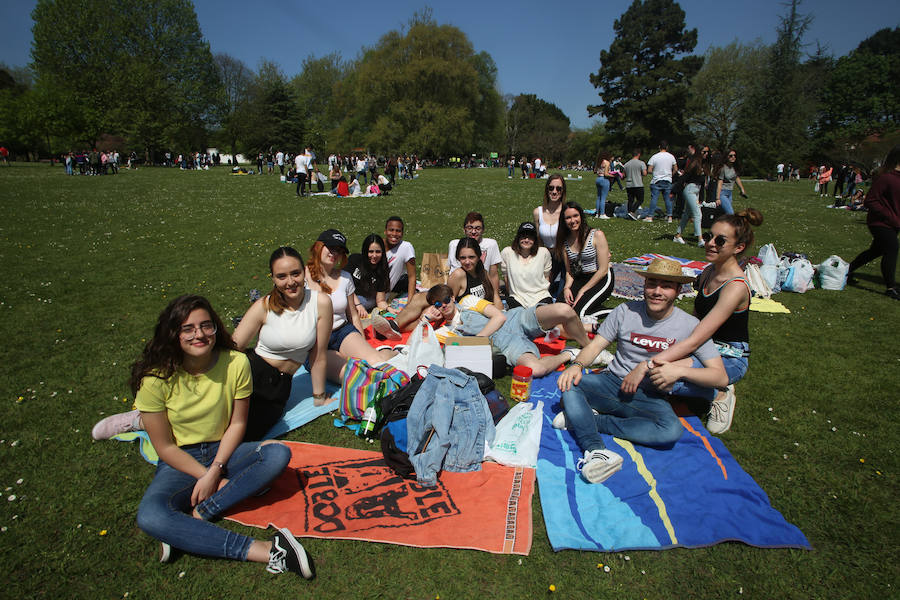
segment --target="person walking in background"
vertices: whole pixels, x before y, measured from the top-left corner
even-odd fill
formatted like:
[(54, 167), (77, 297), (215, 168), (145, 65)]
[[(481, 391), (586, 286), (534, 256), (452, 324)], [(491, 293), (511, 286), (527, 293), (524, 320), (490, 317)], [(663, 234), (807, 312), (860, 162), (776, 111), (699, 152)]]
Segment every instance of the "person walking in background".
[(826, 163), (819, 168), (818, 179), (820, 197), (826, 197), (828, 193), (828, 183), (831, 181), (833, 169), (830, 165)]
[(625, 186), (627, 197), (627, 205), (628, 217), (634, 220), (637, 220), (636, 212), (642, 204), (644, 200), (644, 188), (643, 177), (647, 175), (647, 164), (641, 160), (641, 149), (635, 149), (632, 158), (624, 164), (623, 169), (625, 176)]
[(667, 151), (668, 145), (664, 139), (659, 145), (659, 151), (651, 157), (648, 163), (648, 171), (652, 176), (650, 185), (651, 201), (649, 208), (642, 214), (644, 222), (652, 222), (657, 206), (658, 197), (661, 193), (665, 202), (668, 222), (672, 222), (672, 203), (669, 195), (672, 188), (673, 174), (676, 170), (677, 164), (675, 157)]
[(611, 154), (606, 151), (600, 151), (595, 161), (595, 165), (594, 172), (597, 176), (595, 181), (597, 190), (596, 211), (596, 216), (601, 219), (609, 219), (610, 217), (605, 214), (606, 200), (611, 187), (610, 178)]
[(739, 175), (736, 150), (730, 148), (726, 156), (726, 161), (719, 171), (717, 177), (717, 184), (716, 205), (722, 207), (726, 214), (734, 214), (732, 201), (733, 197), (733, 186), (736, 184), (740, 189), (741, 197), (748, 198), (745, 189)]

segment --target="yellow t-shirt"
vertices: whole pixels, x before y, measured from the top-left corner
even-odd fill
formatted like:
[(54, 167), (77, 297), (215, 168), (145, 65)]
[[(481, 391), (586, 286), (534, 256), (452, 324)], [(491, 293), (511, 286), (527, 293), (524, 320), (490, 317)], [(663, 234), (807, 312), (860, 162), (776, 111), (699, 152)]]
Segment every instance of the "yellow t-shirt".
[(249, 398), (252, 392), (252, 382), (249, 361), (243, 353), (232, 350), (220, 351), (216, 364), (206, 373), (196, 376), (179, 369), (167, 380), (152, 376), (144, 376), (134, 404), (142, 412), (165, 412), (171, 425), (176, 445), (181, 446), (203, 442), (219, 441), (230, 422), (235, 400)]

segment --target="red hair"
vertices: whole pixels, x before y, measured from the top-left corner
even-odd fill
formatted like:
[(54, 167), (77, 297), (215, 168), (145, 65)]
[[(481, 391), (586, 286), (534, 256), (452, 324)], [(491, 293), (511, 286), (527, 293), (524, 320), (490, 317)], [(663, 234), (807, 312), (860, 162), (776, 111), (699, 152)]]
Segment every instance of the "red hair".
[[(324, 293), (331, 294), (333, 290), (324, 280), (325, 270), (321, 262), (321, 251), (325, 246), (324, 242), (316, 241), (310, 248), (310, 256), (306, 264), (311, 279), (316, 282)], [(347, 256), (344, 252), (340, 261), (335, 265), (338, 270), (342, 269), (347, 263)]]

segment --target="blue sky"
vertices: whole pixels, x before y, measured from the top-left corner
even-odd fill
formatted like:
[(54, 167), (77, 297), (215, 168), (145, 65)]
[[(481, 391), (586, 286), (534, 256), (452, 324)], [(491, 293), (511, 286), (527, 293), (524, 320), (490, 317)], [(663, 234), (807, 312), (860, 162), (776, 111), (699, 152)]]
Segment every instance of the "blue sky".
[[(631, 3), (599, 0), (494, 2), (458, 0), (432, 3), (433, 17), (441, 24), (451, 24), (466, 32), (476, 51), (487, 51), (497, 63), (499, 91), (505, 94), (532, 93), (561, 107), (576, 127), (589, 127), (586, 106), (600, 101), (587, 76), (598, 69), (600, 50), (608, 49), (613, 37), (612, 24)], [(297, 73), (304, 57), (338, 52), (346, 59), (355, 58), (363, 47), (374, 45), (383, 33), (401, 27), (426, 2), (405, 0), (363, 2), (309, 3), (292, 0), (258, 5), (236, 0), (194, 0), (200, 25), (214, 52), (227, 52), (255, 68), (263, 57), (278, 63), (288, 77)], [(766, 43), (774, 41), (779, 16), (786, 10), (781, 0), (754, 0), (736, 3), (729, 0), (685, 0), (679, 3), (685, 11), (687, 28), (698, 28), (697, 53), (738, 40), (747, 43), (759, 38)], [(818, 40), (837, 57), (847, 53), (880, 28), (900, 26), (900, 3), (895, 0), (805, 0), (800, 11), (813, 14), (814, 20), (805, 39), (812, 53)], [(23, 66), (30, 61), (32, 0), (1, 0), (0, 13), (0, 60), (11, 66)]]

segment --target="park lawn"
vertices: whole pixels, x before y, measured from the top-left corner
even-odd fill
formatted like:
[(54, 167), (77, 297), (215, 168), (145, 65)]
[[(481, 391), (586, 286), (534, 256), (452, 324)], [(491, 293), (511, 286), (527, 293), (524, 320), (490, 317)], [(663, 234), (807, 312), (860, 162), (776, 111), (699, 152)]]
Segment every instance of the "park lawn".
[[(334, 227), (345, 233), (354, 252), (367, 232), (382, 233), (385, 218), (398, 213), (407, 221), (406, 237), (418, 251), (446, 251), (447, 240), (461, 235), (463, 215), (471, 209), (484, 213), (488, 235), (505, 247), (542, 196), (543, 181), (506, 180), (506, 169), (425, 170), (416, 181), (402, 181), (388, 198), (295, 198), (294, 188), (270, 176), (229, 176), (225, 168), (200, 173), (150, 167), (109, 177), (65, 177), (60, 167), (18, 165), (0, 169), (0, 327), (6, 344), (0, 374), (0, 485), (5, 490), (0, 515), (0, 554), (6, 597), (191, 598), (284, 596), (414, 598), (534, 598), (556, 588), (555, 597), (708, 597), (805, 598), (894, 597), (898, 583), (897, 468), (900, 304), (884, 296), (877, 262), (862, 269), (858, 287), (775, 296), (793, 311), (790, 315), (753, 313), (751, 370), (739, 385), (735, 424), (721, 439), (768, 494), (775, 508), (807, 535), (814, 551), (759, 549), (733, 542), (702, 549), (603, 554), (571, 551), (551, 552), (536, 493), (534, 497), (534, 544), (529, 557), (505, 556), (465, 550), (426, 550), (373, 543), (303, 539), (316, 563), (319, 577), (310, 584), (292, 576), (271, 576), (260, 566), (183, 556), (168, 566), (156, 562), (158, 544), (135, 527), (137, 503), (154, 472), (131, 444), (91, 441), (90, 428), (102, 416), (132, 408), (126, 378), (162, 307), (178, 294), (197, 293), (208, 296), (227, 324), (247, 308), (250, 289), (268, 290), (267, 257), (279, 244), (295, 245), (304, 255), (321, 230)], [(869, 243), (864, 214), (828, 209), (809, 183), (748, 182), (750, 203), (764, 212), (765, 222), (757, 231), (757, 246), (772, 241), (778, 250), (807, 253), (815, 265), (834, 253), (849, 261)], [(673, 225), (615, 220), (601, 222), (616, 262), (648, 251), (702, 259), (700, 248), (672, 244)], [(369, 447), (323, 418), (287, 435), (285, 439), (359, 448)], [(595, 192), (592, 176), (569, 182), (568, 198), (593, 207)], [(226, 522), (228, 528), (262, 536), (262, 531)], [(623, 202), (624, 192), (613, 191), (609, 200)]]

